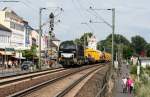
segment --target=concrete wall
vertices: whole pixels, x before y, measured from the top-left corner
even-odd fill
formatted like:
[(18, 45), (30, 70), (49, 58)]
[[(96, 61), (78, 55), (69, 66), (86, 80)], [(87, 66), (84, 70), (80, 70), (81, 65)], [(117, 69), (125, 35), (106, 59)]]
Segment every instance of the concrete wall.
[[(83, 87), (78, 91), (81, 91), (77, 94), (76, 95), (75, 97), (95, 97), (99, 91), (101, 91), (104, 85), (104, 84), (110, 82), (108, 80), (110, 76), (109, 72), (110, 70), (109, 66), (105, 66), (105, 68), (99, 71), (87, 81)], [(108, 91), (108, 87), (106, 87), (102, 93), (102, 96), (100, 97), (109, 97), (105, 95), (107, 95), (107, 93), (106, 91)]]

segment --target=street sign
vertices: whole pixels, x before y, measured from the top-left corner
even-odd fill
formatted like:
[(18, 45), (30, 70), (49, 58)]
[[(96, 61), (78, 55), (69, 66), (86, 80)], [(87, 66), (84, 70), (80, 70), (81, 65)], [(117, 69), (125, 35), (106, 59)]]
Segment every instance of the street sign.
[(6, 51), (15, 51), (14, 48), (5, 48)]

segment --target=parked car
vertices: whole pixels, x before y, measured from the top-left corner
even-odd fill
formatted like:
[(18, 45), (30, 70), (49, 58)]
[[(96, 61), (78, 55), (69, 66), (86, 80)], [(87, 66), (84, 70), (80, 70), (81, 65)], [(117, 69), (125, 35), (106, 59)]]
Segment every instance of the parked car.
[(32, 66), (33, 68), (33, 64), (34, 65), (32, 61), (24, 61), (21, 66), (21, 70), (30, 70)]

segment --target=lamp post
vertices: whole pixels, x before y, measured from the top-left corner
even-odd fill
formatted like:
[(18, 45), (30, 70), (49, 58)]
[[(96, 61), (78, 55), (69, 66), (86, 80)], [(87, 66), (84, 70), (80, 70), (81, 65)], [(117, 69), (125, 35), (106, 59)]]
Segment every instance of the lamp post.
[[(111, 10), (112, 12), (112, 24), (110, 24), (104, 20), (103, 19), (103, 23), (107, 24), (110, 28), (111, 26), (112, 32), (112, 52), (111, 50), (112, 56), (112, 64), (114, 67), (114, 40), (115, 26), (115, 8), (109, 9), (94, 9), (91, 7), (89, 8), (92, 10)], [(91, 23), (92, 23), (91, 19), (90, 22)]]
[(111, 8), (113, 9), (109, 9), (107, 10), (112, 10), (112, 64), (114, 67), (114, 38), (115, 26), (115, 8)]
[(38, 68), (41, 69), (41, 40), (42, 30), (41, 27), (42, 29), (41, 23), (42, 19), (41, 21), (42, 17), (42, 10), (45, 10), (47, 8), (40, 8), (39, 11), (39, 61)]

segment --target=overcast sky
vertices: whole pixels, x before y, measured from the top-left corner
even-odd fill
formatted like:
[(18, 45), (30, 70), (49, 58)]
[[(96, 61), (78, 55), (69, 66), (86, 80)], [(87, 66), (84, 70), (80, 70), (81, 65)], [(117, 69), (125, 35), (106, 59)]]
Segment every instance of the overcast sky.
[[(133, 36), (138, 35), (140, 35), (146, 39), (146, 41), (150, 42), (150, 7), (149, 5), (150, 1), (146, 0), (19, 0), (22, 2), (18, 3), (0, 3), (0, 7), (1, 9), (7, 6), (13, 9), (19, 15), (29, 22), (30, 25), (36, 29), (38, 28), (39, 8), (42, 7), (50, 7), (50, 9), (46, 11), (43, 11), (43, 16), (42, 21), (44, 22), (48, 20), (48, 16), (50, 12), (52, 12), (56, 11), (55, 14), (59, 14), (56, 19), (56, 21), (60, 19), (61, 21), (60, 23), (56, 23), (55, 27), (55, 31), (56, 37), (57, 37), (61, 40), (67, 40), (74, 39), (81, 36), (84, 32), (92, 32), (96, 35), (97, 39), (97, 40), (101, 40), (105, 39), (107, 35), (111, 34), (111, 28), (107, 25), (103, 23), (89, 23), (90, 19), (95, 22), (102, 22), (102, 18), (106, 21), (111, 24), (111, 18), (112, 14), (111, 11), (93, 11), (89, 10), (90, 5), (91, 6), (95, 8), (103, 8), (101, 9), (108, 8), (115, 8), (116, 10), (116, 26), (115, 33), (123, 34), (123, 35), (129, 39)], [(56, 10), (56, 8), (56, 7), (60, 7), (64, 9), (63, 13), (59, 10)], [(44, 27), (44, 32), (48, 30), (48, 28)], [(84, 24), (81, 23), (88, 23), (88, 25)]]

